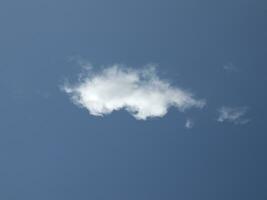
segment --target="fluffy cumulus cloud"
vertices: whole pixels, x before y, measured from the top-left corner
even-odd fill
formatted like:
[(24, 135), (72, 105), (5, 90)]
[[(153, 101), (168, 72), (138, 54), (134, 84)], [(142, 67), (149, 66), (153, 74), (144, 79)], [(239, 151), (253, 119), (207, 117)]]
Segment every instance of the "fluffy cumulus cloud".
[(75, 104), (87, 109), (91, 115), (98, 116), (102, 116), (113, 112), (122, 109), (126, 110), (137, 119), (142, 120), (146, 120), (147, 118), (160, 117), (164, 116), (167, 112), (169, 107), (173, 106), (174, 107), (181, 111), (194, 107), (201, 108), (205, 105), (205, 101), (196, 99), (192, 94), (180, 88), (172, 86), (168, 81), (160, 79), (154, 67), (149, 67), (141, 69), (135, 69), (123, 66), (113, 65), (114, 66), (107, 67), (97, 72), (89, 71), (83, 75), (80, 81), (76, 84), (65, 84), (63, 90), (68, 93)]
[(251, 120), (244, 118), (244, 117), (248, 110), (248, 108), (246, 107), (229, 107), (223, 106), (218, 110), (219, 114), (217, 121), (220, 122), (231, 122), (235, 124), (245, 124), (249, 122)]

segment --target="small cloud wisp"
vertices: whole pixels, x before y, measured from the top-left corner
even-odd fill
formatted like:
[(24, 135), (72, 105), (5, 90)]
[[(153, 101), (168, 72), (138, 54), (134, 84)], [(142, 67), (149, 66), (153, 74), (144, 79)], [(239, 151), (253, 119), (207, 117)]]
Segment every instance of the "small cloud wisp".
[(225, 71), (233, 72), (237, 72), (238, 70), (237, 66), (236, 66), (232, 63), (228, 63), (224, 65), (223, 68)]
[(189, 129), (193, 128), (194, 124), (194, 121), (191, 119), (187, 119), (185, 124), (185, 128)]
[(230, 122), (236, 124), (245, 124), (249, 122), (251, 120), (244, 118), (244, 115), (247, 113), (248, 109), (247, 107), (231, 107), (223, 106), (218, 110), (219, 114), (217, 121), (220, 122)]

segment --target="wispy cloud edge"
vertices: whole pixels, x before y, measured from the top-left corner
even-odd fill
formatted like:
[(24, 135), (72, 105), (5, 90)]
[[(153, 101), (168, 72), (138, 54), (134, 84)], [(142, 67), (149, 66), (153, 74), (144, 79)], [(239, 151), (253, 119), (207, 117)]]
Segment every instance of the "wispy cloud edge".
[(236, 124), (245, 124), (249, 122), (250, 120), (244, 117), (248, 110), (248, 107), (235, 107), (223, 106), (217, 110), (219, 115), (217, 119), (217, 121), (222, 123), (223, 122), (230, 122)]

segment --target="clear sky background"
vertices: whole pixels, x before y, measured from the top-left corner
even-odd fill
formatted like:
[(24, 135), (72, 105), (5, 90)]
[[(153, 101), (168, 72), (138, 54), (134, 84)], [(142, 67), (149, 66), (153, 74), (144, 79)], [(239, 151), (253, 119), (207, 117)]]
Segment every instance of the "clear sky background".
[[(98, 0), (28, 0), (24, 1), (12, 0), (1, 0), (0, 7), (0, 86), (1, 91), (0, 106), (0, 199), (19, 200), (168, 200), (267, 200), (266, 120), (267, 121), (266, 69), (267, 61), (267, 2), (263, 0), (152, 0), (114, 0), (110, 1)], [(104, 117), (91, 116), (87, 111), (74, 105), (67, 94), (59, 89), (66, 79), (75, 81), (81, 71), (80, 60), (87, 60), (97, 67), (120, 63), (138, 70), (150, 62), (156, 64), (161, 78), (170, 80), (173, 85), (189, 90), (198, 97), (208, 102), (203, 109), (191, 109), (183, 113), (173, 108), (162, 118), (143, 120), (137, 120), (124, 110), (118, 111)], [(242, 117), (250, 120), (246, 123), (237, 123), (233, 120), (218, 122), (218, 110), (223, 106), (234, 108), (248, 108)], [(185, 123), (188, 118), (194, 121), (193, 128), (186, 128)]]

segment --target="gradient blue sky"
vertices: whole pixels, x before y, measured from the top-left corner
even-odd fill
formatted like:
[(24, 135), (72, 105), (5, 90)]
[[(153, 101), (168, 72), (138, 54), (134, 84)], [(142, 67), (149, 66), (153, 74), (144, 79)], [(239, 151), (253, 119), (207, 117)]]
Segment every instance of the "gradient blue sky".
[[(98, 0), (48, 0), (44, 1), (36, 0), (2, 0), (0, 4), (0, 87), (1, 91), (0, 108), (0, 199), (15, 200), (19, 199), (32, 200), (170, 200), (267, 200), (266, 122), (267, 118), (266, 72), (267, 56), (267, 2), (263, 0), (178, 0), (139, 0), (133, 1), (114, 0), (110, 1)], [(170, 80), (172, 84), (192, 91), (196, 96), (207, 100), (207, 106), (201, 110), (195, 109), (182, 113), (172, 108), (165, 117), (143, 121), (137, 120), (125, 111), (118, 111), (101, 118), (90, 115), (86, 110), (74, 105), (60, 87), (67, 78), (74, 82), (82, 69), (73, 57), (88, 60), (96, 66), (104, 66), (120, 63), (138, 69), (149, 63), (155, 63), (162, 78)], [(218, 109), (223, 106), (236, 107), (247, 107), (246, 118), (250, 119), (248, 124), (236, 124), (228, 121), (218, 123)], [(185, 129), (185, 122), (187, 118), (193, 119), (195, 123), (192, 129)]]

